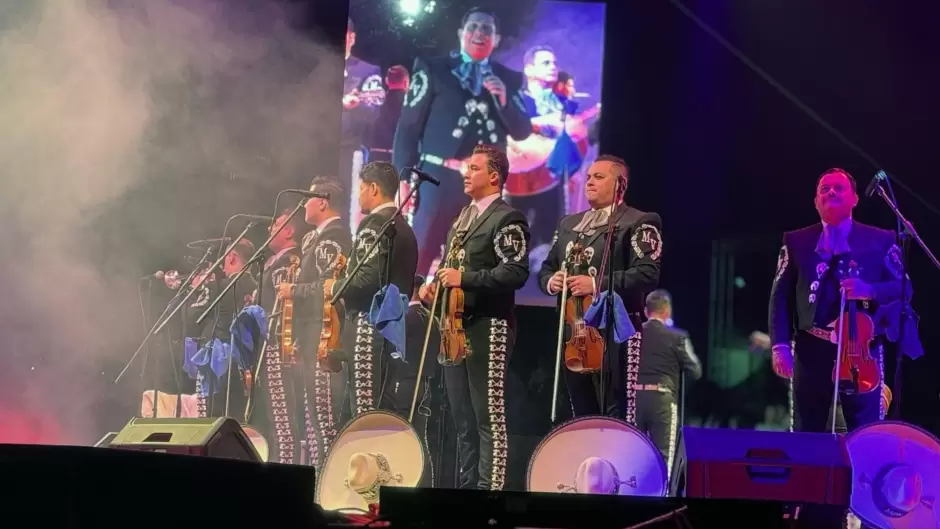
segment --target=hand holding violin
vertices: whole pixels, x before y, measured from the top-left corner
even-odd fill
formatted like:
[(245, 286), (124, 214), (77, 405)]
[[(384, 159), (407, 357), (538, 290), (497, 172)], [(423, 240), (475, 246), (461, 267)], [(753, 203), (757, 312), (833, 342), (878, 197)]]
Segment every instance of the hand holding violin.
[(276, 286), (277, 294), (278, 299), (284, 299), (282, 300), (292, 299), (293, 295), (293, 284), (287, 283), (282, 283)]
[(438, 279), (444, 287), (460, 287), (461, 283), (461, 273), (459, 270), (451, 268), (442, 268), (437, 271), (436, 275)]
[(590, 276), (582, 275), (577, 276), (568, 277), (567, 284), (568, 288), (570, 289), (573, 296), (580, 297), (594, 294), (594, 281)]
[(874, 296), (874, 292), (872, 286), (857, 278), (849, 278), (841, 281), (841, 288), (845, 289), (847, 299), (852, 300), (872, 300)]

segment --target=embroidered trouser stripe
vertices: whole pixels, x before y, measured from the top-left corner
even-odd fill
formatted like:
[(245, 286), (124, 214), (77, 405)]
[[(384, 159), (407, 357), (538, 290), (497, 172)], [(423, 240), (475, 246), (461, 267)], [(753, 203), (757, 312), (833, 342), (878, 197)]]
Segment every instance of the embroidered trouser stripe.
[(507, 369), (508, 351), (507, 344), (509, 332), (508, 323), (506, 319), (494, 319), (490, 324), (490, 331), (488, 353), (487, 400), (489, 428), (492, 432), (492, 467), (490, 477), (491, 490), (502, 490), (505, 485), (508, 457), (508, 434), (506, 424), (505, 382)]
[(269, 404), (269, 414), (272, 420), (278, 459), (279, 463), (293, 464), (295, 460), (295, 429), (292, 424), (294, 410), (291, 402), (289, 385), (291, 382), (288, 371), (282, 365), (280, 359), (280, 348), (276, 345), (268, 345), (265, 350), (265, 384), (268, 390)]
[(626, 368), (625, 388), (626, 392), (625, 407), (625, 418), (628, 423), (636, 425), (637, 421), (637, 391), (636, 387), (638, 380), (640, 361), (640, 353), (642, 341), (642, 335), (639, 330), (627, 340), (626, 360), (625, 364)]
[(350, 377), (350, 388), (352, 395), (353, 417), (375, 409), (375, 400), (377, 384), (381, 382), (376, 380), (373, 373), (374, 363), (378, 361), (374, 354), (375, 347), (381, 348), (382, 338), (367, 321), (365, 313), (359, 313), (354, 316), (355, 330), (355, 343), (349, 345), (351, 362)]
[(465, 320), (468, 351), (468, 358), (461, 364), (443, 369), (447, 394), (454, 417), (457, 433), (460, 465), (459, 488), (476, 488), (486, 490), (500, 490), (505, 487), (509, 453), (509, 442), (506, 412), (507, 407), (505, 390), (508, 361), (514, 341), (514, 331), (506, 319), (478, 318), (469, 318)]
[(196, 381), (197, 409), (197, 416), (203, 418), (208, 417), (206, 397), (204, 394), (205, 389), (204, 385), (205, 383), (203, 374), (200, 371), (197, 375)]
[(678, 404), (674, 402), (669, 405), (671, 417), (669, 429), (668, 455), (666, 463), (667, 465), (667, 477), (671, 478), (673, 467), (676, 449), (678, 429)]

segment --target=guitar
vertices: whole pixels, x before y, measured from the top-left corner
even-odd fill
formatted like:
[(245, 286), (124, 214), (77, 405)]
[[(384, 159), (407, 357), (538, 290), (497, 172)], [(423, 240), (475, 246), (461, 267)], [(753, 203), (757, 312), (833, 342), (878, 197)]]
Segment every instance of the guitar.
[[(539, 134), (532, 134), (523, 141), (515, 141), (510, 137), (507, 141), (507, 153), (510, 163), (510, 173), (522, 173), (531, 171), (545, 165), (555, 146), (558, 138), (548, 138)], [(587, 122), (600, 114), (601, 106), (599, 102), (596, 106), (579, 114), (568, 117), (565, 122), (565, 127), (569, 136), (573, 138), (587, 138)]]

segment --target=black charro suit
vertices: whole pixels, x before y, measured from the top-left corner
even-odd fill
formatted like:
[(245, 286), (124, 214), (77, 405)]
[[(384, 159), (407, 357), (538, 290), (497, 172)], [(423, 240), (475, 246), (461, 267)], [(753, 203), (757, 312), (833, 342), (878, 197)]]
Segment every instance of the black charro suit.
[[(467, 340), (468, 356), (462, 364), (443, 367), (447, 393), (456, 424), (459, 454), (459, 488), (477, 488), (485, 490), (501, 490), (505, 485), (509, 449), (506, 410), (506, 381), (508, 363), (514, 344), (516, 328), (515, 311), (515, 292), (523, 287), (529, 275), (528, 260), (529, 229), (524, 215), (496, 197), (466, 229), (457, 230), (456, 221), (447, 235), (448, 252), (455, 244), (460, 248), (457, 266), (461, 272), (461, 286), (465, 296), (463, 323)], [(466, 208), (477, 208), (476, 203)]]
[[(605, 415), (636, 422), (636, 401), (641, 342), (641, 316), (646, 295), (658, 286), (662, 248), (661, 220), (658, 214), (643, 212), (622, 204), (613, 210), (615, 237), (612, 262), (614, 281), (614, 289), (622, 300), (638, 333), (627, 341), (626, 347), (619, 347), (615, 354), (608, 356), (607, 408)], [(560, 294), (548, 292), (548, 282), (561, 267), (572, 246), (579, 241), (585, 249), (585, 263), (582, 269), (576, 270), (569, 268), (569, 276), (599, 274), (608, 231), (607, 224), (579, 233), (574, 231), (588, 211), (561, 218), (550, 252), (539, 271), (539, 286), (547, 294), (556, 296), (560, 302)], [(573, 412), (576, 417), (601, 414), (600, 399), (599, 374), (581, 374), (565, 369), (564, 373)], [(595, 278), (598, 292), (605, 291), (607, 278)]]
[(294, 246), (279, 251), (268, 259), (263, 268), (260, 290), (260, 304), (268, 315), (268, 328), (272, 331), (266, 342), (260, 379), (261, 391), (254, 392), (266, 413), (251, 415), (271, 445), (270, 461), (298, 465), (301, 461), (301, 444), (305, 429), (299, 411), (303, 409), (303, 391), (302, 380), (295, 366), (282, 364), (281, 353), (280, 313), (272, 314), (277, 296), (277, 285), (287, 280), (287, 273), (292, 263), (301, 263), (300, 248)]
[[(829, 431), (833, 390), (833, 370), (836, 357), (835, 338), (827, 336), (835, 326), (841, 299), (838, 272), (839, 262), (855, 261), (859, 267), (859, 278), (873, 287), (874, 299), (867, 303), (856, 302), (861, 310), (872, 314), (879, 306), (900, 300), (902, 269), (894, 232), (847, 220), (850, 224), (847, 240), (849, 252), (830, 256), (816, 250), (824, 229), (822, 223), (785, 233), (770, 298), (769, 317), (771, 345), (792, 344), (795, 358), (792, 385), (794, 430), (799, 431), (820, 432)], [(879, 420), (884, 416), (879, 387), (867, 393), (841, 394), (840, 400), (842, 416), (848, 430)], [(883, 348), (879, 339), (870, 348), (880, 366), (883, 361)]]
[[(402, 294), (408, 295), (412, 292), (418, 254), (414, 233), (403, 216), (397, 215), (391, 227), (370, 255), (365, 254), (376, 240), (382, 227), (396, 212), (395, 204), (389, 203), (378, 208), (361, 220), (346, 270), (349, 283), (341, 298), (346, 310), (346, 324), (342, 342), (347, 366), (352, 418), (377, 408), (395, 409), (394, 395), (389, 391), (394, 388), (395, 382), (387, 379), (385, 365), (395, 350), (366, 319), (375, 296), (385, 285), (394, 284)], [(355, 276), (348, 276), (360, 261), (365, 262)]]
[(685, 372), (689, 380), (698, 380), (702, 374), (702, 365), (694, 353), (689, 334), (684, 330), (668, 326), (658, 319), (651, 319), (643, 323), (642, 330), (643, 334), (638, 379), (637, 410), (636, 423), (637, 427), (648, 434), (662, 454), (667, 464), (667, 471), (671, 472), (679, 426), (678, 421), (678, 402), (680, 375)]
[[(303, 417), (308, 424), (306, 437), (312, 464), (317, 465), (328, 451), (335, 436), (341, 419), (346, 387), (345, 372), (331, 373), (318, 365), (317, 356), (324, 307), (323, 283), (333, 277), (333, 270), (337, 257), (350, 255), (352, 247), (351, 235), (340, 217), (335, 217), (304, 237), (301, 247), (302, 252), (301, 271), (293, 292), (295, 312), (294, 322), (295, 342), (302, 369), (308, 417)], [(337, 312), (344, 314), (340, 305)]]
[(416, 59), (411, 72), (411, 83), (405, 99), (393, 142), (393, 163), (402, 173), (403, 177), (409, 173), (402, 168), (417, 166), (441, 181), (440, 186), (421, 186), (413, 222), (420, 252), (418, 267), (421, 274), (427, 273), (432, 261), (440, 254), (449, 224), (468, 203), (459, 172), (442, 166), (447, 159), (466, 160), (475, 146), (482, 144), (493, 145), (505, 152), (508, 136), (520, 141), (532, 134), (531, 124), (522, 97), (524, 80), (522, 74), (490, 59), (480, 64), (481, 75), (494, 74), (506, 85), (507, 105), (501, 109), (496, 98), (483, 88), (476, 94), (469, 83), (461, 78), (461, 66), (465, 63), (460, 53), (455, 52), (445, 57), (430, 59)]

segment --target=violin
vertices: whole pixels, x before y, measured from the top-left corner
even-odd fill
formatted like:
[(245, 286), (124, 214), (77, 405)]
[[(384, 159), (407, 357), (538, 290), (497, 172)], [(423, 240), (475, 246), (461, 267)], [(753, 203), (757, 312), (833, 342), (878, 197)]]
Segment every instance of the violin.
[[(842, 306), (843, 310), (838, 320), (837, 339), (841, 361), (834, 368), (833, 377), (834, 383), (843, 386), (848, 386), (858, 393), (868, 393), (878, 388), (882, 382), (881, 371), (877, 363), (871, 355), (870, 346), (874, 336), (874, 324), (872, 319), (867, 313), (858, 310), (856, 300), (845, 300), (845, 291), (843, 290)], [(850, 278), (857, 278), (859, 274), (858, 266), (855, 261), (850, 261), (846, 269), (844, 262), (840, 260), (838, 271), (839, 281)]]
[(321, 328), (317, 356), (318, 365), (322, 368), (334, 373), (340, 372), (342, 368), (342, 362), (334, 356), (329, 355), (330, 351), (339, 350), (341, 338), (341, 320), (331, 297), (332, 287), (342, 277), (347, 265), (347, 259), (342, 254), (338, 254), (332, 265), (332, 277), (326, 280), (323, 285), (324, 299)]
[[(283, 363), (292, 364), (296, 361), (294, 354), (293, 333), (293, 299), (285, 299), (283, 302), (281, 316), (281, 358)], [(298, 279), (300, 270), (300, 258), (295, 255), (290, 255), (290, 264), (282, 283), (296, 283)]]
[[(435, 280), (429, 287), (433, 293), (433, 300), (425, 336), (425, 340), (422, 352), (422, 362), (426, 354), (429, 343), (432, 326), (435, 320), (433, 315), (437, 315), (438, 299), (441, 307), (439, 320), (441, 339), (441, 344), (438, 360), (439, 364), (446, 366), (460, 365), (470, 354), (467, 345), (463, 317), (465, 306), (465, 294), (462, 288), (458, 287), (439, 288), (440, 284), (439, 280)], [(440, 263), (441, 267), (459, 269), (459, 256), (461, 249), (460, 235), (456, 235), (453, 240), (451, 247), (447, 255)]]
[[(567, 298), (563, 308), (564, 314), (564, 321), (570, 331), (569, 339), (565, 345), (564, 358), (565, 365), (569, 370), (579, 373), (594, 373), (600, 371), (602, 364), (605, 347), (604, 341), (597, 329), (586, 325), (584, 318), (586, 308), (590, 306), (593, 301), (593, 295), (576, 297), (572, 296)], [(584, 247), (579, 242), (572, 247), (568, 258), (565, 264), (569, 262), (573, 268), (577, 269), (585, 265)]]
[[(461, 287), (449, 287), (442, 290), (441, 314), (440, 318), (441, 346), (438, 358), (439, 364), (446, 366), (460, 365), (469, 356), (470, 352), (467, 346), (463, 317), (465, 306), (465, 293)], [(463, 242), (455, 236), (451, 249), (446, 258), (444, 264), (446, 268), (460, 269), (458, 257)]]

